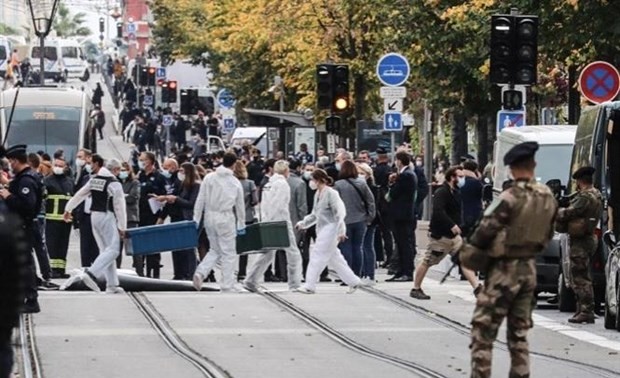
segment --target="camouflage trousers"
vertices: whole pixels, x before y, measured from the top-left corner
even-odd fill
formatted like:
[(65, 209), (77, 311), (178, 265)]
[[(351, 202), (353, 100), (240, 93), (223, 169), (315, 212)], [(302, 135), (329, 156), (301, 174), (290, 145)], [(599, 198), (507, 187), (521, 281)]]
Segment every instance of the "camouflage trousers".
[(571, 285), (577, 300), (578, 313), (583, 313), (589, 315), (593, 315), (594, 309), (594, 301), (592, 281), (590, 271), (590, 258), (594, 252), (596, 247), (595, 237), (575, 238), (570, 237), (570, 255)]
[(529, 347), (527, 339), (527, 330), (533, 326), (531, 314), (535, 304), (536, 273), (535, 258), (524, 259), (503, 259), (493, 261), (488, 270), (483, 291), (477, 296), (477, 304), (473, 315), (471, 337), (471, 378), (482, 378), (491, 377), (492, 353), (493, 343), (496, 339), (499, 327), (507, 316), (507, 342), (511, 358), (510, 378), (520, 378), (529, 377)]

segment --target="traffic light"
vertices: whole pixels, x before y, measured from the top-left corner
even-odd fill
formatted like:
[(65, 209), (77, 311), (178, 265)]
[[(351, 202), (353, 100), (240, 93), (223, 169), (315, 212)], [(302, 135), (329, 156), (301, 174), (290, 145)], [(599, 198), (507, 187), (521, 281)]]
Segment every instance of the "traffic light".
[(332, 112), (339, 113), (346, 112), (349, 108), (349, 67), (346, 65), (338, 65), (334, 67), (333, 78), (333, 83), (332, 87), (333, 91), (332, 100)]
[(177, 101), (177, 81), (170, 81), (169, 80), (167, 89), (168, 95), (168, 101), (164, 101), (166, 102), (171, 103), (176, 103)]
[(100, 33), (104, 33), (105, 29), (105, 21), (103, 17), (101, 18), (99, 18), (99, 31)]
[(116, 25), (117, 34), (117, 38), (119, 38), (119, 39), (123, 37), (123, 24), (120, 22), (119, 21)]
[(156, 67), (148, 67), (147, 76), (147, 86), (153, 86), (153, 88), (156, 84)]
[(538, 16), (516, 15), (493, 15), (491, 21), (490, 82), (496, 84), (531, 85), (537, 83), (537, 52)]
[(516, 37), (515, 54), (516, 60), (514, 84), (531, 85), (536, 84), (537, 80), (537, 47), (538, 25), (538, 16), (516, 16)]
[(148, 78), (147, 67), (140, 67), (139, 78), (139, 85), (142, 86), (147, 86), (148, 84)]
[(506, 90), (503, 92), (502, 105), (503, 109), (508, 110), (523, 110), (523, 92), (516, 90)]
[(160, 86), (161, 86), (161, 99), (162, 103), (168, 103), (170, 102), (169, 98), (169, 94), (168, 87), (169, 83), (165, 81), (163, 81), (159, 80), (162, 82), (157, 84)]
[(512, 56), (514, 41), (514, 17), (510, 15), (493, 15), (491, 23), (491, 37), (490, 70), (490, 82), (496, 84), (510, 84), (512, 81), (513, 65), (513, 56)]
[(195, 115), (198, 111), (198, 91), (195, 89), (182, 89), (180, 93), (180, 114), (185, 115)]
[(317, 105), (318, 109), (332, 109), (333, 89), (333, 79), (334, 65), (329, 64), (316, 65), (317, 94)]
[(328, 116), (325, 121), (326, 123), (326, 130), (328, 133), (335, 134), (339, 134), (341, 126), (341, 118), (337, 116)]

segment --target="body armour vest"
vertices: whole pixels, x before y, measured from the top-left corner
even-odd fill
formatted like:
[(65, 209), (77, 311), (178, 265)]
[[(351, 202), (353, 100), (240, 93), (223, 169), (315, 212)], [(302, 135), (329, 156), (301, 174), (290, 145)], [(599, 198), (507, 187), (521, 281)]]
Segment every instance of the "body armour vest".
[(510, 189), (514, 201), (511, 212), (511, 221), (506, 229), (505, 239), (505, 256), (511, 258), (532, 257), (544, 249), (551, 238), (557, 207), (557, 203), (550, 190), (547, 186), (534, 182), (518, 182)]
[(113, 211), (112, 197), (109, 195), (107, 190), (110, 183), (118, 181), (113, 177), (94, 176), (90, 181), (91, 193), (92, 199), (91, 212), (102, 212)]

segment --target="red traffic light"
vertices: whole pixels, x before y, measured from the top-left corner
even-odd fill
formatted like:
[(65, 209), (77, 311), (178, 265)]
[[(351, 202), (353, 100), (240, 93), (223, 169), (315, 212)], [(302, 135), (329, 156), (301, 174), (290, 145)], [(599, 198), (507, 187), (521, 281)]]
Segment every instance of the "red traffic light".
[(157, 85), (161, 87), (164, 86), (165, 82), (165, 80), (163, 79), (158, 79), (157, 81)]
[(176, 89), (177, 87), (177, 81), (169, 81), (168, 83), (168, 87), (171, 89)]
[(155, 74), (156, 70), (156, 68), (154, 67), (149, 67), (148, 69), (148, 73), (151, 74)]

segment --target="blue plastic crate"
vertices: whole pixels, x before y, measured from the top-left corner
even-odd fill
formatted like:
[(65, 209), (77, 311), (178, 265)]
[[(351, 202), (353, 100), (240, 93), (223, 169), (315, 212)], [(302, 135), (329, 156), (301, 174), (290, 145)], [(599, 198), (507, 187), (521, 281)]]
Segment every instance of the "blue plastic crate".
[(165, 224), (128, 229), (127, 232), (128, 238), (126, 241), (126, 255), (147, 255), (162, 252), (194, 248), (198, 246), (198, 232), (196, 223), (192, 221), (183, 221)]

